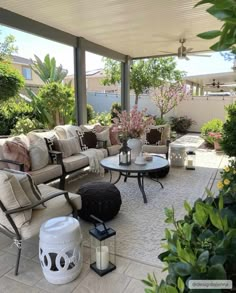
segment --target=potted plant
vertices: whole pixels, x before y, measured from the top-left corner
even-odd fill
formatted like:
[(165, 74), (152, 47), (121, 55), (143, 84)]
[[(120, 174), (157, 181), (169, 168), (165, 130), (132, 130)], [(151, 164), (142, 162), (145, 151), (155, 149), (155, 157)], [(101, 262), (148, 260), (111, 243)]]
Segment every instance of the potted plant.
[(222, 149), (220, 143), (222, 139), (222, 133), (218, 132), (209, 132), (208, 135), (212, 138), (213, 138), (214, 147), (215, 151), (222, 151)]

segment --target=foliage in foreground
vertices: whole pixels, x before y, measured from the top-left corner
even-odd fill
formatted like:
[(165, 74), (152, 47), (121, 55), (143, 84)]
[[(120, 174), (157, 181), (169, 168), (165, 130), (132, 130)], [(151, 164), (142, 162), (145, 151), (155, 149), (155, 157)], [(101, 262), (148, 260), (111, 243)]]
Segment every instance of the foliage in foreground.
[[(225, 167), (221, 173), (222, 179), (218, 184), (219, 194), (215, 199), (208, 190), (208, 197), (204, 200), (198, 199), (192, 207), (185, 201), (184, 206), (187, 213), (182, 221), (177, 219), (173, 208), (165, 208), (166, 219), (165, 222), (171, 224), (175, 228), (165, 230), (165, 242), (162, 244), (165, 251), (159, 255), (159, 259), (166, 264), (166, 269), (168, 272), (167, 278), (159, 283), (155, 277), (150, 275), (144, 282), (149, 288), (145, 289), (145, 293), (161, 293), (204, 292), (206, 291), (201, 289), (190, 290), (187, 283), (191, 280), (231, 280), (236, 281), (236, 187), (236, 161), (231, 161), (229, 165)], [(211, 293), (217, 293), (224, 292), (220, 289), (216, 290), (211, 289)]]

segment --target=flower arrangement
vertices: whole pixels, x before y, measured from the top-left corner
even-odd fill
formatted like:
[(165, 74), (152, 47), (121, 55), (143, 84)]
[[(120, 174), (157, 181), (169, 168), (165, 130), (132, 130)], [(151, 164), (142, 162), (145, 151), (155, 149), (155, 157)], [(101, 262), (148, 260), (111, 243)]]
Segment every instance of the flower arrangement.
[(209, 132), (208, 135), (213, 138), (213, 141), (215, 141), (219, 142), (222, 138), (222, 134), (219, 132)]
[(143, 111), (138, 111), (138, 106), (136, 105), (135, 104), (130, 112), (128, 112), (125, 110), (120, 113), (119, 113), (115, 108), (114, 113), (116, 113), (117, 117), (112, 119), (115, 125), (113, 129), (114, 132), (119, 132), (121, 135), (122, 139), (135, 138), (139, 138), (147, 131), (148, 127), (154, 124), (154, 121), (152, 117), (148, 116), (147, 115), (147, 109), (141, 110)]

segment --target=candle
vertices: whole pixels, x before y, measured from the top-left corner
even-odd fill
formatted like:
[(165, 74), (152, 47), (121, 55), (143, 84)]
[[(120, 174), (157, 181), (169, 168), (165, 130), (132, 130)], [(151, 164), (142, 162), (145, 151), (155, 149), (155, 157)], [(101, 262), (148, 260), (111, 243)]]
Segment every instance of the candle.
[(188, 159), (187, 165), (189, 166), (187, 167), (192, 167), (193, 165), (193, 160), (192, 159)]
[(99, 270), (104, 270), (108, 268), (109, 264), (109, 251), (108, 246), (102, 246), (100, 247), (96, 247), (96, 265)]

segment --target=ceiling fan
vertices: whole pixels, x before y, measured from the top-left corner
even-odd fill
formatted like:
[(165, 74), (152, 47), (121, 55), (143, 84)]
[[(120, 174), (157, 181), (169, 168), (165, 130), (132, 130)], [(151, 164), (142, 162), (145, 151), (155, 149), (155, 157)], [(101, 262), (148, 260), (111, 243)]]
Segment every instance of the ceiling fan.
[(224, 85), (224, 83), (220, 83), (219, 80), (217, 83), (216, 79), (213, 79), (212, 83), (205, 84), (212, 87), (219, 88), (223, 85)]
[(211, 55), (205, 55), (197, 54), (193, 52), (190, 52), (194, 49), (192, 48), (186, 48), (184, 45), (184, 44), (186, 41), (186, 39), (182, 38), (180, 39), (179, 40), (179, 41), (181, 45), (178, 49), (177, 53), (169, 52), (165, 51), (161, 51), (159, 52), (168, 53), (174, 55), (175, 55), (180, 59), (190, 60), (188, 56), (186, 55), (189, 55), (199, 57), (211, 57)]

